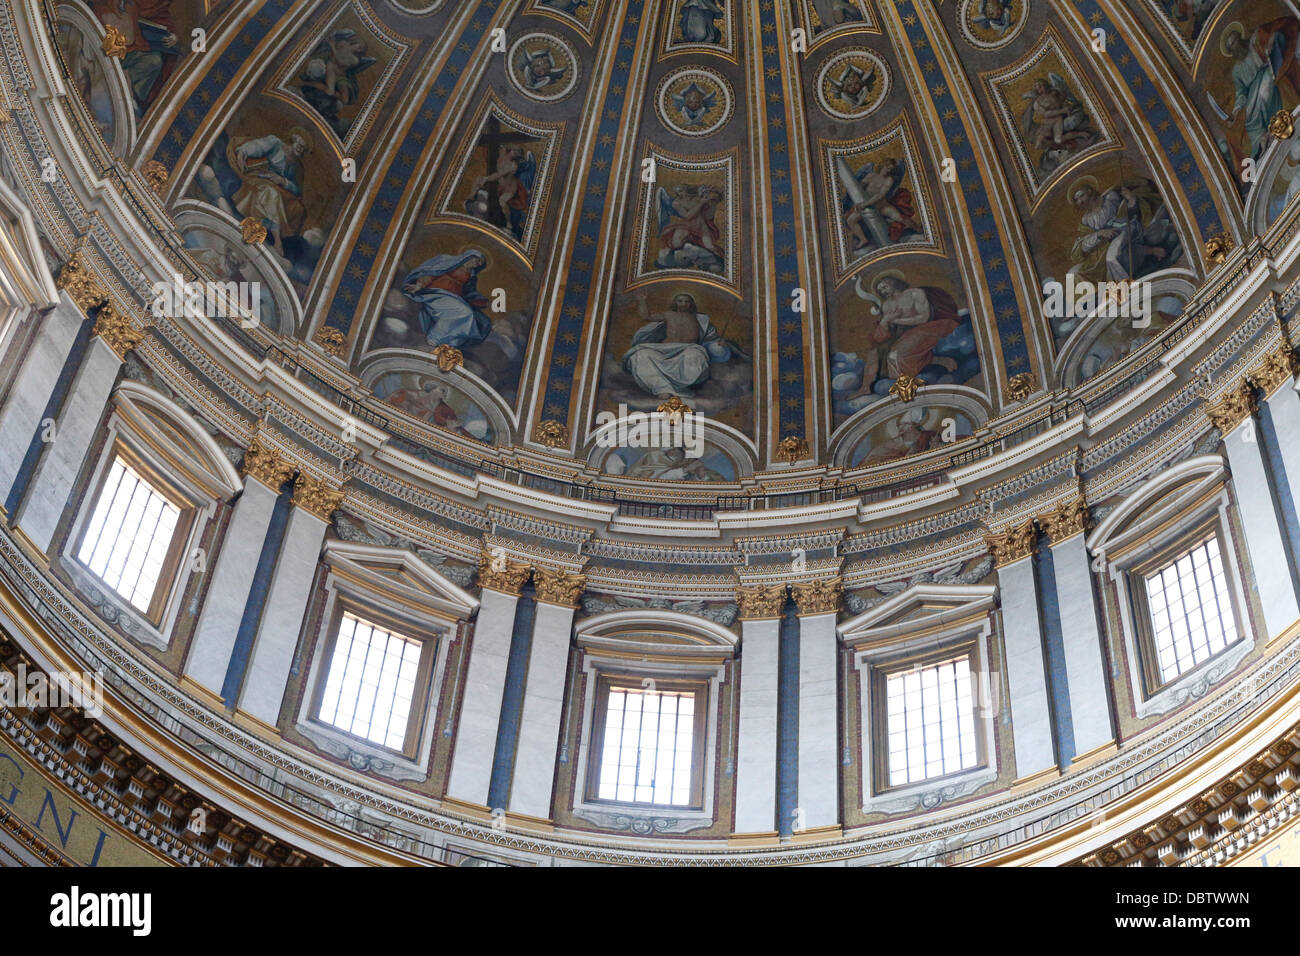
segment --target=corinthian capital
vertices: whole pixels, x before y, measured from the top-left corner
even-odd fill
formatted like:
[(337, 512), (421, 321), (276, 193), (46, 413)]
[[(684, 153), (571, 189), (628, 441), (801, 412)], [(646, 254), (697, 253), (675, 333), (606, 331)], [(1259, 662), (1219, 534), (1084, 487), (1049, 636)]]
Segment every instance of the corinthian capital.
[(91, 310), (107, 302), (107, 292), (94, 275), (85, 265), (81, 252), (77, 250), (63, 266), (56, 280), (56, 287), (61, 290), (66, 290), (81, 311), (88, 314)]
[(538, 602), (569, 608), (576, 608), (586, 580), (584, 575), (570, 573), (563, 570), (538, 567), (534, 572), (534, 582), (536, 590), (536, 598)]
[(127, 352), (136, 346), (143, 337), (143, 333), (132, 325), (128, 317), (118, 311), (111, 301), (102, 306), (97, 314), (93, 328), (93, 334), (101, 338), (119, 358), (124, 360)]
[(508, 558), (504, 550), (496, 548), (482, 552), (478, 572), (479, 583), (481, 587), (512, 595), (518, 596), (532, 569), (528, 564), (513, 561)]
[(986, 541), (995, 559), (996, 567), (1002, 567), (1035, 554), (1037, 537), (1034, 521), (1030, 520), (1020, 527), (1003, 532), (986, 536)]
[(1249, 383), (1244, 379), (1230, 390), (1214, 399), (1206, 398), (1205, 412), (1214, 426), (1225, 436), (1256, 411), (1256, 403), (1252, 389)]
[(841, 577), (814, 580), (803, 584), (791, 585), (794, 599), (798, 606), (800, 617), (830, 613), (837, 613), (840, 609), (843, 596), (843, 585)]
[(1265, 395), (1270, 395), (1279, 387), (1294, 380), (1297, 369), (1297, 360), (1295, 352), (1289, 343), (1285, 341), (1266, 357), (1262, 364), (1251, 370), (1248, 375), (1249, 380), (1263, 391)]
[(1088, 508), (1084, 499), (1081, 495), (1073, 501), (1064, 504), (1053, 511), (1038, 517), (1038, 522), (1053, 544), (1063, 541), (1087, 530), (1090, 518)]
[(277, 493), (281, 487), (292, 475), (295, 469), (294, 465), (266, 443), (260, 429), (254, 436), (245, 454), (242, 471), (244, 476), (253, 478)]
[(738, 585), (735, 592), (741, 620), (759, 620), (780, 618), (786, 598), (786, 584), (767, 586), (752, 586)]
[(300, 473), (296, 479), (291, 504), (296, 507), (300, 507), (327, 523), (341, 504), (345, 494), (342, 489), (334, 486), (324, 480)]

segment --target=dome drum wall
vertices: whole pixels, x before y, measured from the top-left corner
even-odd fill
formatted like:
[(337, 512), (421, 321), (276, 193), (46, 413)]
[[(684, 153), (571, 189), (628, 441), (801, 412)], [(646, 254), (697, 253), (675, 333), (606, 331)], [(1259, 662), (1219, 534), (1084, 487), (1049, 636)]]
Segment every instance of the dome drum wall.
[[(214, 807), (325, 862), (450, 861), (465, 853), (500, 862), (895, 863), (1210, 861), (1229, 828), (1215, 820), (1202, 847), (1188, 835), (1209, 813), (1242, 813), (1254, 785), (1283, 800), (1300, 651), (1295, 490), (1300, 417), (1290, 319), (1300, 295), (1296, 206), (1272, 206), (1260, 235), (1210, 271), (1196, 238), (1213, 224), (1242, 239), (1247, 213), (1199, 147), (1193, 175), (1160, 178), (1157, 133), (1129, 111), (1103, 112), (1132, 69), (1085, 73), (1074, 22), (1030, 3), (1021, 37), (957, 10), (875, 10), (828, 28), (809, 2), (813, 45), (793, 76), (765, 63), (763, 14), (732, 11), (716, 28), (651, 2), (644, 23), (611, 23), (605, 3), (572, 15), (553, 4), (509, 3), (479, 24), (450, 7), (419, 17), (386, 4), (347, 6), (347, 21), (279, 23), (264, 35), (278, 53), (168, 148), (165, 121), (213, 78), (189, 55), (145, 94), (132, 154), (118, 166), (42, 6), (29, 0), (0, 17), (0, 90), (12, 119), (0, 126), (4, 304), (14, 311), (0, 421), (17, 459), (3, 471), (0, 588), (12, 640), (44, 667), (103, 670), (115, 700), (104, 726)], [(1070, 260), (1033, 212), (1108, 201), (1118, 176), (1153, 264), (1178, 244), (1182, 265), (1155, 277), (1159, 320), (1145, 337), (1090, 319), (1067, 328), (1043, 316), (1038, 277)], [(156, 563), (167, 600), (141, 608), (116, 591), (85, 546), (119, 457), (180, 514), (187, 536)], [(921, 762), (891, 742), (910, 675), (969, 674), (973, 728), (955, 756)], [(629, 699), (673, 710), (685, 735), (681, 787), (610, 782), (603, 748)], [(1151, 582), (1203, 551), (1215, 574), (1223, 651), (1168, 662)], [(340, 716), (333, 669), (347, 663), (344, 629), (409, 653), (411, 691), (381, 731)], [(266, 278), (258, 325), (153, 311), (153, 284), (218, 269)], [(306, 208), (228, 177), (244, 163), (281, 163), (265, 134), (303, 128), (302, 187), (355, 147), (359, 182)], [(703, 421), (701, 461), (600, 451), (596, 413), (674, 417)], [(496, 61), (474, 62), (456, 96), (435, 91), (461, 37), (502, 22), (515, 43)], [(917, 100), (926, 60), (898, 44), (916, 32), (937, 43), (943, 75), (983, 106), (948, 120), (937, 91)], [(997, 162), (975, 194), (940, 179), (941, 141), (960, 135)], [(1017, 122), (1036, 97), (1061, 98), (1074, 109), (1054, 161)], [(798, 430), (786, 429), (790, 381), (765, 392), (793, 335), (802, 343)], [(193, 761), (192, 748), (241, 777), (277, 780), (292, 810)], [(178, 149), (163, 195), (127, 166)], [(779, 295), (796, 281), (818, 284), (793, 332)], [(1218, 769), (1251, 785), (1187, 813)], [(213, 20), (214, 62), (245, 34), (230, 11)], [(395, 186), (370, 177), (414, 142), (413, 169)], [(237, 214), (251, 210), (279, 229), (246, 249)], [(1169, 775), (1159, 800), (1133, 794), (1135, 766)], [(398, 131), (395, 107), (425, 93), (430, 118)], [(620, 196), (607, 182), (645, 160), (658, 172)], [(894, 198), (846, 215), (840, 198), (881, 186)], [(989, 240), (974, 226), (981, 197), (1002, 210)], [(353, 57), (330, 97), (305, 84)], [(589, 309), (564, 314), (591, 261)], [(1085, 825), (1105, 794), (1117, 809), (1102, 828)], [(1202, 181), (1209, 213), (1173, 192)], [(630, 106), (606, 133), (604, 110), (626, 92)], [(437, 65), (422, 93), (407, 89), (419, 63)], [(774, 79), (800, 96), (788, 104), (767, 96)], [(46, 417), (63, 438), (47, 450), (39, 432)], [(1207, 120), (1185, 116), (1180, 137), (1199, 136)], [(1280, 140), (1259, 169), (1279, 173)], [(799, 221), (781, 225), (781, 194)]]

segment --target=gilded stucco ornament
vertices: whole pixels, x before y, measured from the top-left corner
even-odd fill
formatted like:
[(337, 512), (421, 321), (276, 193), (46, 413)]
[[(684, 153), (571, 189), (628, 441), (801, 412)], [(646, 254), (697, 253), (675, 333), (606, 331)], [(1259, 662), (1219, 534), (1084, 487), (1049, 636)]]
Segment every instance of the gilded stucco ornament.
[(735, 591), (740, 620), (758, 620), (780, 618), (786, 598), (787, 585), (782, 584), (767, 586), (752, 586), (738, 585)]
[(777, 445), (776, 456), (780, 461), (790, 464), (810, 458), (811, 454), (808, 442), (801, 437), (792, 435), (785, 438)]
[(433, 351), (433, 355), (441, 372), (447, 373), (464, 364), (464, 357), (462, 351), (444, 343), (437, 346)]
[(841, 577), (814, 580), (803, 584), (793, 584), (791, 588), (795, 602), (798, 606), (800, 615), (812, 615), (836, 613), (840, 610), (843, 597), (843, 583)]
[(549, 419), (541, 422), (537, 428), (537, 436), (544, 446), (551, 448), (561, 448), (567, 446), (569, 439), (569, 433), (566, 425), (558, 421)]
[(1255, 412), (1257, 407), (1253, 391), (1249, 383), (1243, 379), (1236, 386), (1217, 398), (1206, 397), (1205, 412), (1214, 426), (1225, 436)]
[(1001, 533), (987, 535), (985, 539), (990, 551), (993, 555), (996, 566), (1000, 568), (1035, 554), (1037, 533), (1033, 519), (1020, 526)]
[(1268, 395), (1275, 391), (1279, 386), (1293, 381), (1300, 364), (1297, 360), (1295, 352), (1289, 343), (1284, 342), (1265, 358), (1263, 362), (1248, 373), (1248, 380)]
[(675, 395), (660, 404), (655, 411), (667, 415), (670, 422), (676, 423), (682, 420), (683, 416), (693, 414), (692, 408)]
[(127, 353), (139, 343), (143, 336), (143, 332), (133, 327), (128, 317), (116, 308), (111, 301), (99, 308), (92, 331), (94, 335), (101, 338), (114, 352), (119, 358), (124, 360)]
[(1039, 516), (1038, 523), (1052, 543), (1058, 543), (1083, 532), (1088, 529), (1090, 521), (1089, 511), (1085, 499), (1081, 496), (1072, 501), (1061, 505), (1052, 512)]
[(519, 595), (532, 570), (529, 565), (510, 560), (501, 549), (484, 550), (481, 556), (478, 571), (479, 583), (481, 587), (516, 596)]
[(253, 245), (264, 243), (268, 235), (268, 231), (264, 223), (247, 216), (240, 224), (243, 243)]
[(900, 375), (889, 390), (889, 394), (898, 398), (904, 403), (909, 403), (915, 399), (923, 384), (920, 379), (907, 375)]
[(1235, 243), (1231, 236), (1226, 233), (1220, 233), (1209, 238), (1205, 241), (1204, 250), (1207, 261), (1212, 265), (1220, 265), (1224, 262), (1235, 247)]
[(160, 196), (164, 193), (169, 179), (169, 172), (166, 166), (155, 160), (148, 160), (141, 168), (142, 174), (154, 192)]
[(245, 453), (242, 470), (243, 476), (253, 478), (274, 491), (278, 491), (293, 474), (296, 466), (268, 444), (259, 429), (250, 443)]
[(324, 521), (328, 522), (333, 513), (339, 508), (345, 495), (344, 491), (321, 479), (317, 479), (305, 474), (300, 473), (295, 481), (291, 505), (301, 508)]
[(1270, 134), (1275, 140), (1282, 141), (1289, 139), (1294, 135), (1295, 129), (1294, 119), (1289, 111), (1279, 110), (1274, 116), (1270, 122), (1268, 129)]
[(1014, 401), (1021, 401), (1026, 399), (1038, 389), (1038, 382), (1033, 372), (1024, 372), (1010, 377), (1007, 382), (1007, 396)]
[(340, 329), (329, 326), (322, 326), (314, 336), (314, 341), (324, 349), (330, 355), (336, 357), (342, 357), (345, 350), (345, 337)]
[(569, 608), (576, 608), (586, 581), (585, 575), (575, 574), (563, 570), (538, 567), (534, 573), (534, 582), (537, 602)]
[(66, 290), (83, 313), (88, 313), (93, 309), (107, 302), (107, 292), (92, 273), (86, 268), (80, 250), (74, 253), (61, 270), (56, 280), (56, 287), (61, 290)]
[(126, 56), (128, 44), (125, 35), (116, 27), (110, 24), (106, 26), (105, 33), (102, 43), (102, 50), (105, 55), (116, 58), (122, 58)]

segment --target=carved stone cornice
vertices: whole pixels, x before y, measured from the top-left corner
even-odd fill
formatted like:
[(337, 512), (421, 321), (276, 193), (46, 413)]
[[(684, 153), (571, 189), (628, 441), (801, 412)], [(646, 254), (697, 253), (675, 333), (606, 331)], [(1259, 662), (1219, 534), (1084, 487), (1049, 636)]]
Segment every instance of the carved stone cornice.
[(1243, 378), (1237, 385), (1218, 397), (1205, 399), (1204, 411), (1214, 426), (1225, 436), (1255, 412), (1257, 407), (1253, 391), (1249, 382)]
[(516, 596), (520, 594), (523, 586), (532, 570), (531, 565), (510, 560), (504, 551), (499, 549), (484, 550), (481, 556), (478, 571), (479, 583), (481, 587)]
[(1036, 552), (1037, 533), (1034, 521), (1031, 520), (1020, 526), (1001, 533), (987, 535), (985, 539), (990, 551), (994, 555), (995, 565), (1000, 568), (1032, 555)]
[(782, 584), (767, 586), (756, 586), (737, 585), (735, 592), (741, 620), (754, 620), (775, 619), (780, 617), (785, 603), (787, 586)]
[(127, 353), (137, 345), (143, 337), (143, 332), (132, 325), (128, 317), (117, 310), (113, 303), (109, 302), (102, 306), (97, 314), (92, 331), (94, 335), (101, 338), (105, 343), (123, 361)]
[(277, 492), (295, 471), (295, 465), (263, 441), (260, 430), (254, 436), (244, 455), (242, 470), (243, 476), (253, 478), (272, 490)]
[(831, 613), (837, 613), (841, 608), (843, 596), (843, 582), (841, 577), (814, 580), (806, 583), (792, 585), (791, 589), (801, 617)]
[(587, 578), (579, 574), (574, 574), (563, 570), (537, 567), (534, 572), (534, 582), (536, 590), (536, 600), (540, 603), (550, 604), (568, 608), (576, 608)]
[(1090, 521), (1089, 509), (1084, 498), (1080, 496), (1074, 500), (1062, 505), (1053, 511), (1038, 517), (1038, 523), (1053, 545), (1083, 532), (1088, 529)]
[(316, 517), (328, 523), (332, 515), (340, 506), (345, 495), (343, 489), (334, 486), (322, 479), (317, 479), (300, 472), (294, 484), (294, 490), (291, 502), (293, 506), (302, 508)]
[(57, 289), (66, 290), (81, 311), (87, 314), (95, 308), (107, 302), (107, 292), (90, 270), (86, 268), (81, 253), (77, 250), (62, 268), (55, 282)]
[(1269, 354), (1261, 364), (1249, 372), (1247, 377), (1250, 382), (1263, 391), (1266, 396), (1272, 394), (1278, 387), (1293, 381), (1299, 365), (1294, 349), (1287, 342), (1283, 342), (1279, 347)]

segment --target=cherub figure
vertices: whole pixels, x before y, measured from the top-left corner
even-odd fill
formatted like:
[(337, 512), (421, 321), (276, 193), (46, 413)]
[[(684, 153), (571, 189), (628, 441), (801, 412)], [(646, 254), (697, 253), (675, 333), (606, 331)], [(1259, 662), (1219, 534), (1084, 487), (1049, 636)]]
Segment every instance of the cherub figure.
[(876, 88), (876, 77), (874, 65), (869, 65), (867, 71), (850, 62), (837, 78), (831, 77), (830, 84), (837, 97), (856, 109), (867, 105)]

